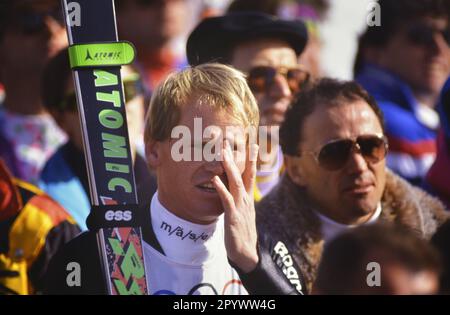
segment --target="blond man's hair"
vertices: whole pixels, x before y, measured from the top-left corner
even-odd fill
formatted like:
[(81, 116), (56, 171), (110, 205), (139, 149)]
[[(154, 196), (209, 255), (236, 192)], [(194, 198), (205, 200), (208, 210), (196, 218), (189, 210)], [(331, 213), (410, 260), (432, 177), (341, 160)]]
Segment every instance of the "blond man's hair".
[(228, 113), (245, 127), (257, 127), (259, 123), (259, 113), (256, 101), (247, 84), (244, 74), (232, 67), (216, 63), (206, 63), (181, 70), (170, 75), (157, 87), (152, 96), (146, 119), (144, 137), (145, 144), (150, 140), (163, 141), (171, 136), (172, 129), (179, 124), (181, 117), (181, 109), (191, 103), (203, 106), (209, 106), (218, 111), (222, 110)]

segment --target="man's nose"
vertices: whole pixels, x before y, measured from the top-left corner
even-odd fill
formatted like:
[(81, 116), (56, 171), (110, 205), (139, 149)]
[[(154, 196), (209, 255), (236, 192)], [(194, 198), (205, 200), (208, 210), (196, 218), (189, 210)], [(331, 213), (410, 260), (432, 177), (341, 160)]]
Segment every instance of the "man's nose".
[(368, 163), (360, 151), (360, 150), (355, 147), (354, 147), (350, 155), (346, 166), (348, 171), (353, 174), (354, 173), (361, 173), (367, 170), (368, 168)]
[(212, 174), (221, 176), (225, 172), (221, 161), (219, 157), (216, 156), (214, 160), (212, 161), (205, 161), (205, 163), (204, 168), (209, 172), (214, 173)]
[(290, 98), (292, 95), (292, 93), (288, 83), (286, 77), (280, 74), (276, 74), (270, 87), (269, 88), (269, 95), (274, 98), (279, 99), (286, 98)]

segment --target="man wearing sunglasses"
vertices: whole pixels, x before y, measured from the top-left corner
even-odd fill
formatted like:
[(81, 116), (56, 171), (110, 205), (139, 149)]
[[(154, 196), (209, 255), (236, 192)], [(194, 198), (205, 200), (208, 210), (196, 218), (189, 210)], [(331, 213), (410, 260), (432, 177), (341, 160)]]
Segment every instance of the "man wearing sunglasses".
[(390, 152), (387, 157), (387, 163), (390, 168), (414, 184), (420, 184), (434, 160), (436, 153), (436, 132), (439, 126), (439, 117), (434, 108), (437, 102), (441, 88), (450, 73), (450, 49), (449, 2), (441, 0), (380, 0), (381, 13), (381, 25), (377, 27), (369, 27), (359, 40), (359, 51), (355, 66), (355, 77), (377, 100), (386, 118), (386, 127), (390, 145)]
[(31, 182), (36, 183), (40, 171), (47, 159), (66, 139), (66, 135), (61, 131), (47, 112), (41, 99), (40, 88), (42, 72), (48, 60), (67, 45), (67, 38), (65, 33), (59, 1), (55, 0), (5, 0), (0, 3), (0, 81), (4, 85), (5, 93), (5, 99), (3, 105), (0, 109), (0, 142), (7, 144), (0, 146), (0, 154), (15, 176)]
[(278, 129), (284, 118), (285, 113), (292, 96), (299, 91), (309, 79), (309, 74), (298, 63), (298, 58), (307, 43), (307, 32), (303, 23), (299, 21), (286, 21), (270, 15), (253, 12), (237, 12), (227, 14), (223, 16), (205, 19), (193, 31), (188, 38), (187, 47), (187, 55), (189, 63), (193, 65), (214, 61), (229, 64), (247, 74), (247, 81), (258, 103), (260, 115), (260, 125), (265, 128), (265, 132), (260, 135), (260, 149), (267, 153), (264, 160), (261, 154), (258, 163), (257, 181), (255, 192), (255, 200), (259, 201), (278, 182), (283, 165), (283, 159), (281, 151), (278, 145)]
[(426, 239), (430, 238), (438, 226), (449, 217), (441, 203), (423, 191), (412, 186), (386, 168), (385, 157), (388, 150), (388, 143), (384, 134), (383, 116), (377, 104), (369, 94), (354, 82), (342, 82), (331, 79), (321, 79), (299, 94), (286, 114), (286, 119), (280, 130), (280, 142), (285, 156), (286, 172), (282, 180), (257, 206), (257, 224), (260, 234), (266, 234), (285, 243), (287, 247), (293, 250), (294, 259), (300, 267), (305, 277), (308, 290), (310, 290), (315, 279), (324, 244), (339, 234), (355, 226), (387, 221), (409, 229)]

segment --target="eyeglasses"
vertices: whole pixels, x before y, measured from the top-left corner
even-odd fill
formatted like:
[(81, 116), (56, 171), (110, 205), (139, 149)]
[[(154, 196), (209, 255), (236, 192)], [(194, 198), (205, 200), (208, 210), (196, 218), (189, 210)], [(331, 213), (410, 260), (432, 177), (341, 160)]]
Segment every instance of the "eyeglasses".
[(300, 91), (304, 85), (308, 82), (310, 75), (306, 70), (300, 67), (290, 68), (276, 68), (269, 66), (258, 66), (253, 68), (248, 72), (247, 81), (252, 91), (256, 93), (263, 92), (267, 91), (274, 83), (276, 75), (280, 74), (284, 76), (292, 93), (296, 93)]
[(384, 159), (388, 150), (388, 143), (386, 137), (379, 135), (361, 135), (354, 140), (352, 139), (343, 139), (333, 140), (325, 144), (318, 152), (310, 151), (305, 153), (312, 154), (320, 166), (329, 171), (335, 171), (344, 167), (354, 150), (361, 154), (368, 163), (374, 164)]
[(32, 35), (40, 33), (44, 31), (47, 27), (46, 23), (45, 21), (47, 17), (51, 17), (61, 25), (64, 25), (64, 20), (61, 11), (56, 8), (55, 9), (43, 12), (38, 12), (30, 10), (25, 10), (17, 14), (17, 16), (13, 19), (15, 27), (19, 30), (25, 35)]
[(450, 45), (450, 29), (448, 28), (441, 30), (437, 29), (423, 23), (416, 23), (418, 24), (413, 24), (408, 27), (407, 32), (407, 36), (410, 42), (420, 45), (429, 46), (433, 45), (434, 41), (434, 33), (440, 33), (448, 45)]
[[(136, 97), (144, 94), (145, 89), (143, 84), (138, 74), (131, 74), (123, 79), (123, 83), (124, 89), (123, 89), (125, 97), (125, 102), (127, 103)], [(59, 109), (62, 111), (68, 110), (73, 111), (77, 110), (77, 103), (76, 96), (74, 92), (72, 92), (65, 96), (59, 105)]]

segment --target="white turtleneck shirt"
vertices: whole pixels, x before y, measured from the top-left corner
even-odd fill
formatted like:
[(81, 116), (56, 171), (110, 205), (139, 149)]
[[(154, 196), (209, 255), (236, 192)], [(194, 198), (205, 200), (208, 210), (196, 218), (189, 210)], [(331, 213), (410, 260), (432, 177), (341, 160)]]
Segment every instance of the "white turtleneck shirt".
[(147, 243), (143, 242), (147, 278), (150, 294), (168, 295), (172, 294), (181, 295), (194, 294), (242, 295), (247, 293), (241, 282), (237, 273), (228, 262), (224, 239), (224, 223), (222, 214), (214, 223), (207, 225), (194, 224), (176, 216), (164, 207), (158, 199), (158, 193), (154, 194), (150, 207), (153, 231), (164, 253), (162, 254)]
[[(324, 240), (327, 242), (339, 235), (341, 233), (346, 231), (359, 225), (348, 225), (337, 222), (317, 212), (316, 212), (321, 222), (321, 232)], [(382, 210), (381, 203), (379, 203), (375, 211), (369, 219), (365, 222), (360, 225), (365, 225), (372, 224), (378, 221)]]

